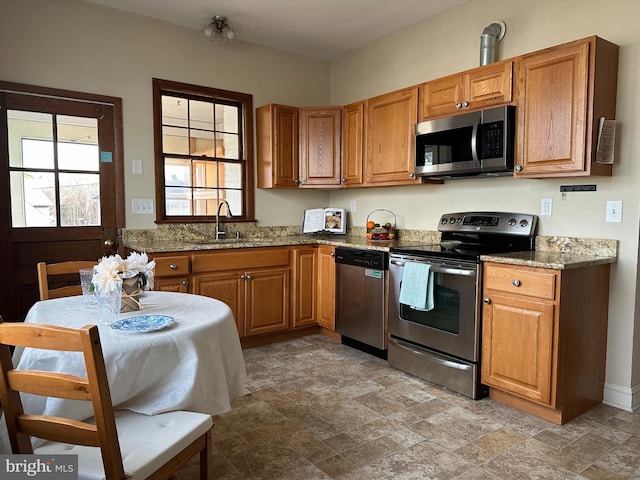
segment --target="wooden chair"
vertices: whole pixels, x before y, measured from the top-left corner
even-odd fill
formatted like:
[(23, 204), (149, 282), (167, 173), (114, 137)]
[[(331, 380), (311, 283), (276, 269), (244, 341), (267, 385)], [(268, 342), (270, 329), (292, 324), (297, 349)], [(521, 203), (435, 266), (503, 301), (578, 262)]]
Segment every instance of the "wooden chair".
[[(183, 411), (176, 411), (150, 416), (125, 410), (113, 410), (98, 329), (94, 324), (77, 329), (41, 324), (16, 322), (0, 324), (0, 395), (12, 449), (14, 454), (77, 454), (79, 462), (79, 478), (85, 480), (91, 479), (124, 480), (126, 475), (138, 479), (167, 479), (199, 452), (200, 464), (200, 480), (209, 480), (211, 476), (211, 439), (212, 419), (210, 415)], [(10, 350), (11, 345), (20, 347), (77, 352), (84, 354), (87, 376), (81, 377), (64, 373), (13, 369)], [(52, 416), (27, 414), (23, 410), (20, 391), (41, 396), (91, 401), (95, 417), (84, 421)], [(32, 437), (46, 440), (42, 444), (32, 448)]]
[[(37, 267), (38, 283), (40, 295), (40, 300), (44, 300), (82, 294), (79, 277), (79, 270), (83, 268), (93, 268), (98, 263), (95, 261), (68, 261), (59, 263), (47, 264), (44, 262), (38, 262)], [(73, 281), (77, 284), (67, 285), (56, 288), (50, 288), (49, 284), (50, 280), (49, 276), (61, 276), (63, 275), (69, 277), (73, 274)]]

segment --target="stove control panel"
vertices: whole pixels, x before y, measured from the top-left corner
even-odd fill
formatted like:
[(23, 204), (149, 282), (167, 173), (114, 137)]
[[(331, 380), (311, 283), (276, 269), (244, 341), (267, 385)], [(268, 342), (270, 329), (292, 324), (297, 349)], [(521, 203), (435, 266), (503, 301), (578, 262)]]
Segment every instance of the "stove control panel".
[(438, 228), (439, 232), (474, 232), (517, 235), (525, 235), (530, 236), (534, 234), (537, 222), (537, 218), (535, 215), (505, 212), (462, 212), (445, 214), (441, 216)]

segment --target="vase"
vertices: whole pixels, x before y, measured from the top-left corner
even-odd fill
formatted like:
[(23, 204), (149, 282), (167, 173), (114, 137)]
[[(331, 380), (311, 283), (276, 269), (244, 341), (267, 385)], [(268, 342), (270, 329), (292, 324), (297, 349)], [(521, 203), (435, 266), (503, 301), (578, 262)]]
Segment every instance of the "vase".
[(122, 295), (122, 279), (119, 278), (114, 280), (105, 288), (95, 290), (95, 296), (98, 307), (98, 317), (101, 325), (109, 325), (118, 319), (121, 311)]
[(141, 291), (138, 277), (124, 278), (122, 284), (122, 293), (121, 306), (120, 310), (122, 313), (134, 311), (138, 311), (141, 307), (139, 299)]

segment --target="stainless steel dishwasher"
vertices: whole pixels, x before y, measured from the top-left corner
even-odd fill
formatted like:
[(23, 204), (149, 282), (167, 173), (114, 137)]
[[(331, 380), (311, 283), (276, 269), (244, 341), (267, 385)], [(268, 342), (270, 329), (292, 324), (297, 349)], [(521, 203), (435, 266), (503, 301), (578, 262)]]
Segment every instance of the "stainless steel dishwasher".
[[(386, 322), (388, 279), (387, 275), (388, 265), (388, 254), (383, 251), (338, 247), (335, 251), (336, 275), (336, 331), (342, 335), (343, 343), (357, 347), (374, 347), (371, 353), (386, 357)], [(354, 340), (357, 344), (351, 344), (349, 340)]]

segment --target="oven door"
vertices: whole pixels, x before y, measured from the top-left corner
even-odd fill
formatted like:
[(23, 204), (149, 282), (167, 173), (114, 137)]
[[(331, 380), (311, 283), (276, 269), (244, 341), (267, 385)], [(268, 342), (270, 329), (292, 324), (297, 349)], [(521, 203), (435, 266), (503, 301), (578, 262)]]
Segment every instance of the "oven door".
[[(454, 261), (417, 255), (391, 254), (389, 272), (390, 279), (388, 328), (390, 335), (409, 342), (472, 362), (479, 361), (480, 324), (479, 320), (480, 296), (480, 270), (475, 262)], [(433, 276), (434, 308), (428, 311), (414, 309), (399, 300), (405, 262), (429, 263)]]

